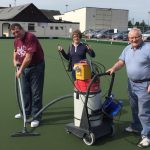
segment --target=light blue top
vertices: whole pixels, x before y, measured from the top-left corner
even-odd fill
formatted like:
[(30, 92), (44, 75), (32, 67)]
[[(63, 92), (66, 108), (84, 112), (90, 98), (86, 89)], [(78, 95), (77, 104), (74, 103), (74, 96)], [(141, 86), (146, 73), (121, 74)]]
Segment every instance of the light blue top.
[(148, 43), (143, 43), (138, 47), (140, 48), (135, 49), (130, 45), (127, 46), (123, 51), (119, 58), (119, 59), (124, 61), (126, 65), (126, 68), (128, 76), (129, 79), (134, 80), (150, 79), (150, 44)]

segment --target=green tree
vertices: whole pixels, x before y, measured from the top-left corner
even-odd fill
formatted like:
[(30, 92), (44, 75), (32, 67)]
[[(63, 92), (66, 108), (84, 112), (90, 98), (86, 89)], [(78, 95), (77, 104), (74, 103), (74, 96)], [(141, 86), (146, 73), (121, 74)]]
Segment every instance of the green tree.
[(146, 32), (145, 31), (147, 27), (147, 26), (144, 20), (142, 20), (142, 21), (139, 25), (140, 27), (138, 28), (140, 28), (142, 32)]
[(128, 27), (131, 28), (133, 27), (132, 21), (130, 19), (128, 22)]
[(144, 20), (142, 20), (142, 23), (141, 21), (140, 26), (144, 26), (143, 27), (147, 26)]
[(141, 24), (137, 21), (135, 24), (136, 27), (138, 28), (140, 25)]

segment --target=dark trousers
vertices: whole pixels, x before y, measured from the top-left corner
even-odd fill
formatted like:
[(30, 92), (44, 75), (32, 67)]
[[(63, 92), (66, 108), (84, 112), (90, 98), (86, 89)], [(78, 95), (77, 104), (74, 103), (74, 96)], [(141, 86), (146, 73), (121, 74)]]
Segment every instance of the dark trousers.
[[(25, 108), (26, 115), (27, 117), (31, 115), (34, 116), (42, 107), (42, 97), (43, 93), (44, 77), (45, 67), (45, 63), (44, 61), (36, 65), (29, 67), (25, 68), (23, 71), (21, 78), (22, 92), (24, 100)], [(41, 119), (41, 115), (36, 118), (38, 120), (40, 120)]]
[(75, 70), (72, 70), (72, 77), (75, 82), (76, 79), (76, 74)]

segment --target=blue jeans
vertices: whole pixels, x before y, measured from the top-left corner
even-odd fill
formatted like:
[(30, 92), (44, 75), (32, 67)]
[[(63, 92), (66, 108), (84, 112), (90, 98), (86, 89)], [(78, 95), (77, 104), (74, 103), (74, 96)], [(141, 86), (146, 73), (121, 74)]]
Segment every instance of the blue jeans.
[(147, 89), (149, 82), (135, 83), (130, 80), (129, 80), (128, 84), (129, 94), (130, 101), (132, 114), (132, 118), (131, 127), (138, 130), (142, 130), (141, 133), (141, 135), (144, 135), (150, 138), (150, 95), (147, 91)]
[[(21, 77), (22, 92), (24, 100), (25, 108), (26, 115), (27, 117), (31, 115), (34, 116), (42, 107), (42, 97), (43, 93), (44, 77), (45, 67), (45, 63), (44, 61), (40, 63), (31, 67), (28, 67), (24, 69)], [(36, 118), (38, 120), (40, 120), (42, 115), (41, 115)]]

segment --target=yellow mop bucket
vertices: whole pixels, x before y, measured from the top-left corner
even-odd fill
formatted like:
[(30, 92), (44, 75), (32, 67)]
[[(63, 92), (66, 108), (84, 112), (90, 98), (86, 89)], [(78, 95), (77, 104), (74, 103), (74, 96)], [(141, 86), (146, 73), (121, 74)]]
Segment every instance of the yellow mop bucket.
[(88, 61), (80, 61), (80, 63), (78, 63), (74, 64), (74, 69), (76, 73), (76, 79), (80, 80), (84, 80), (91, 79), (91, 72), (90, 65), (86, 62)]

